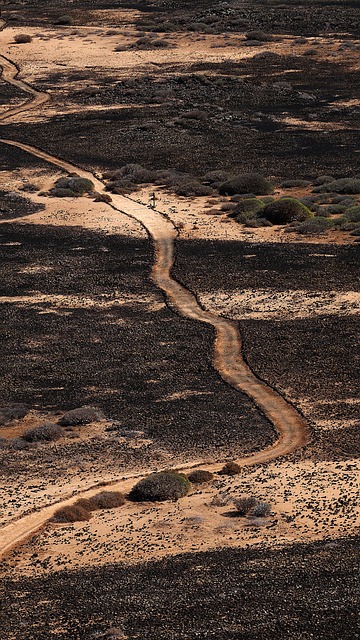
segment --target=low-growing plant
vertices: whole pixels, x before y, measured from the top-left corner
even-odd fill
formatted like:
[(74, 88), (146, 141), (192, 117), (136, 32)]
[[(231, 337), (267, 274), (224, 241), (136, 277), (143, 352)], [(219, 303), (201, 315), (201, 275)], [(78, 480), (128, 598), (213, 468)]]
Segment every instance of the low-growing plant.
[(26, 431), (24, 433), (22, 436), (23, 439), (28, 442), (49, 442), (58, 440), (61, 436), (62, 432), (61, 428), (58, 425), (47, 422), (44, 423)]
[(129, 494), (129, 499), (135, 501), (151, 501), (153, 502), (169, 500), (176, 500), (187, 495), (191, 487), (190, 481), (184, 476), (176, 472), (167, 471), (152, 474), (141, 480), (133, 487)]
[(90, 504), (90, 510), (110, 509), (117, 508), (124, 505), (126, 500), (124, 495), (120, 492), (114, 491), (103, 491), (88, 499), (88, 501)]
[(360, 222), (360, 205), (356, 205), (346, 209), (345, 215), (349, 220), (351, 222)]
[(275, 225), (282, 225), (297, 221), (301, 222), (313, 216), (312, 212), (304, 205), (297, 200), (292, 198), (283, 198), (267, 205), (261, 210), (261, 215)]
[(254, 507), (252, 511), (252, 515), (255, 517), (265, 517), (269, 515), (271, 511), (271, 508), (269, 504), (265, 502), (258, 502)]
[(73, 176), (69, 177), (62, 177), (58, 179), (55, 183), (55, 188), (69, 190), (73, 192), (78, 195), (83, 195), (86, 193), (90, 193), (94, 191), (94, 185), (92, 181), (88, 179), (77, 176)]
[(249, 173), (247, 174), (241, 174), (220, 185), (219, 192), (222, 195), (229, 195), (253, 193), (255, 195), (266, 195), (273, 192), (273, 185), (261, 175), (256, 173)]
[(199, 470), (201, 469), (191, 472), (188, 476), (189, 481), (193, 484), (201, 484), (209, 482), (213, 479), (213, 475), (211, 472), (204, 470)]
[(15, 404), (17, 405), (13, 405), (6, 407), (0, 407), (0, 426), (4, 425), (13, 420), (20, 419), (24, 417), (29, 413), (29, 409), (23, 405), (19, 404)]
[(314, 188), (312, 192), (318, 193), (327, 192), (331, 192), (339, 194), (360, 194), (360, 179), (352, 178), (341, 178), (328, 183), (323, 184)]
[(174, 190), (175, 194), (179, 196), (191, 197), (191, 196), (195, 197), (206, 196), (212, 195), (213, 189), (198, 182), (194, 181), (185, 182), (175, 187)]
[(242, 469), (240, 465), (234, 461), (230, 461), (226, 462), (222, 469), (221, 468), (220, 474), (224, 475), (228, 475), (232, 476), (241, 473)]
[(59, 424), (63, 426), (71, 426), (82, 425), (102, 420), (104, 416), (103, 416), (102, 412), (95, 408), (91, 407), (84, 406), (76, 409), (71, 410), (65, 413), (59, 420)]
[(17, 44), (23, 44), (32, 42), (32, 38), (31, 35), (25, 34), (16, 34), (14, 37), (14, 42)]
[(320, 175), (322, 176), (318, 176), (313, 182), (313, 183), (315, 186), (319, 186), (324, 184), (333, 182), (336, 179), (332, 176), (326, 175)]
[(91, 516), (91, 513), (81, 506), (75, 504), (67, 506), (61, 508), (55, 512), (52, 518), (52, 521), (58, 523), (71, 523), (90, 520)]
[(334, 227), (334, 222), (328, 218), (322, 217), (317, 216), (305, 221), (298, 224), (294, 224), (293, 227), (296, 232), (303, 235), (320, 235), (327, 232), (330, 229)]
[(233, 499), (233, 502), (236, 508), (238, 513), (241, 517), (246, 515), (256, 506), (257, 502), (256, 498), (255, 498), (251, 496), (249, 497), (245, 497), (237, 498)]
[(285, 189), (289, 188), (304, 187), (308, 186), (312, 183), (311, 182), (307, 180), (298, 179), (295, 179), (291, 180), (287, 180), (283, 181), (280, 185), (281, 188), (285, 188)]

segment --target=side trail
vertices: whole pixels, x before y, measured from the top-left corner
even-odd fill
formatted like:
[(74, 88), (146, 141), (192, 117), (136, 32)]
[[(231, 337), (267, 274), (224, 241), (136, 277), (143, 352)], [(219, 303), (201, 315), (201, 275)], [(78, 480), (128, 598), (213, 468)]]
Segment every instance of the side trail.
[[(173, 278), (171, 272), (174, 261), (174, 241), (177, 236), (177, 229), (171, 221), (160, 213), (121, 195), (112, 195), (112, 202), (109, 206), (141, 223), (153, 241), (155, 248), (155, 259), (152, 272), (153, 281), (165, 295), (170, 307), (182, 316), (211, 325), (215, 330), (213, 364), (225, 382), (250, 397), (272, 424), (279, 435), (278, 439), (273, 445), (237, 460), (238, 464), (244, 467), (268, 462), (293, 451), (307, 443), (309, 431), (306, 422), (299, 412), (279, 394), (254, 374), (242, 357), (241, 338), (237, 323), (204, 310), (191, 292)], [(44, 525), (59, 507), (70, 504), (80, 497), (86, 497), (97, 490), (86, 488), (69, 497), (69, 494), (56, 503), (24, 516), (2, 528), (0, 532), (0, 556), (30, 536)], [(14, 64), (0, 56), (0, 63), (3, 68), (3, 79), (29, 93), (34, 97), (30, 102), (0, 114), (0, 122), (5, 121), (11, 116), (36, 108), (50, 98), (48, 95), (37, 91), (22, 81), (17, 80), (18, 69)], [(0, 139), (1, 143), (13, 146), (68, 172), (91, 180), (100, 193), (105, 192), (105, 185), (91, 173), (30, 145), (7, 139)], [(108, 484), (120, 490), (128, 490), (134, 478), (142, 477), (137, 475)], [(220, 470), (222, 464), (209, 465), (201, 462), (197, 464), (191, 463), (184, 469), (196, 466), (216, 472)]]

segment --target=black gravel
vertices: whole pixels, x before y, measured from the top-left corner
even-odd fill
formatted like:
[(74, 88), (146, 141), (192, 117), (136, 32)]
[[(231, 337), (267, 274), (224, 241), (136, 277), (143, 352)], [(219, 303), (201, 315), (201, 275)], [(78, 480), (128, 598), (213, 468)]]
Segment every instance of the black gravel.
[[(59, 309), (50, 303), (3, 304), (1, 329), (2, 351), (0, 384), (2, 398), (9, 403), (20, 402), (46, 410), (65, 410), (88, 404), (99, 406), (108, 418), (118, 420), (127, 428), (143, 430), (158, 443), (176, 452), (206, 455), (212, 449), (221, 456), (263, 448), (275, 438), (269, 422), (257, 411), (252, 402), (223, 383), (211, 365), (213, 331), (205, 325), (181, 318), (169, 311), (150, 279), (152, 252), (149, 242), (73, 229), (26, 225), (3, 224), (0, 231), (4, 257), (1, 267), (1, 295), (30, 295), (37, 292), (50, 294), (93, 296), (101, 302), (103, 293), (114, 297), (114, 305), (103, 310), (78, 308)], [(155, 310), (136, 302), (117, 306), (115, 290), (120, 294), (151, 295), (160, 302), (160, 308)], [(172, 393), (191, 389), (193, 394), (178, 400), (167, 399)], [(28, 266), (46, 266), (48, 270), (41, 272), (23, 273)]]
[(129, 639), (190, 640), (212, 638), (219, 640), (292, 640), (296, 639), (307, 640), (355, 640), (360, 637), (357, 616), (359, 597), (359, 540), (355, 538), (342, 541), (290, 546), (275, 551), (230, 549), (216, 552), (194, 553), (134, 566), (115, 565), (97, 569), (56, 573), (44, 578), (3, 581), (2, 590), (3, 633), (14, 640), (23, 640), (24, 636), (30, 640), (87, 640), (112, 627), (123, 627)]

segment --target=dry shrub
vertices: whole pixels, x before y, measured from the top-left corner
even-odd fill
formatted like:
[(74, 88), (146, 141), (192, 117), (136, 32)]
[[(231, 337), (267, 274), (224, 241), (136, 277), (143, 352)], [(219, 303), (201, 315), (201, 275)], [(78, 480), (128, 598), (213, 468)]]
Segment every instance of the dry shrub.
[(242, 470), (240, 465), (233, 461), (228, 461), (230, 462), (226, 462), (220, 472), (223, 475), (228, 475), (232, 476), (241, 473), (241, 469)]
[(16, 34), (14, 38), (14, 42), (17, 44), (21, 44), (28, 43), (32, 42), (32, 38), (30, 35), (26, 34)]
[(59, 424), (63, 426), (72, 426), (88, 424), (92, 422), (96, 422), (103, 419), (103, 414), (98, 410), (92, 407), (85, 406), (80, 408), (74, 409), (67, 412), (63, 415), (59, 421)]
[(252, 515), (255, 517), (265, 517), (269, 515), (271, 510), (271, 508), (269, 504), (265, 502), (258, 502), (255, 506), (252, 511)]
[(52, 521), (58, 523), (70, 523), (82, 521), (88, 521), (91, 517), (91, 513), (81, 506), (75, 504), (73, 505), (65, 506), (56, 511), (52, 518)]
[(49, 442), (58, 440), (61, 436), (62, 430), (58, 425), (52, 423), (46, 422), (42, 424), (29, 430), (25, 431), (22, 437), (25, 441), (30, 442)]
[(216, 507), (223, 507), (227, 505), (228, 505), (231, 500), (231, 498), (228, 494), (224, 493), (220, 493), (212, 498), (210, 505)]
[(124, 495), (120, 492), (113, 491), (104, 491), (88, 499), (91, 506), (90, 510), (108, 509), (117, 508), (125, 504), (125, 499)]
[(28, 414), (29, 410), (24, 406), (19, 404), (20, 405), (13, 405), (9, 407), (0, 407), (0, 426), (5, 425), (9, 422), (15, 419), (20, 419), (24, 417)]
[(213, 475), (211, 472), (204, 470), (196, 470), (191, 473), (188, 476), (189, 481), (194, 484), (201, 484), (209, 482), (213, 479)]
[(242, 516), (246, 515), (256, 506), (257, 502), (256, 498), (252, 497), (242, 497), (237, 499), (233, 499), (233, 502), (236, 508), (239, 515)]

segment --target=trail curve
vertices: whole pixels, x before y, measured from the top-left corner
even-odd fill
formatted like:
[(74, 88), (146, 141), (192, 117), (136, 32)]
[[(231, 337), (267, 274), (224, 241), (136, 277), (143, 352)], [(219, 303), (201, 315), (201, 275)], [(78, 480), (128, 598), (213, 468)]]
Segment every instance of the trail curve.
[[(153, 241), (155, 249), (155, 259), (152, 272), (153, 281), (165, 295), (170, 307), (184, 317), (206, 323), (214, 328), (215, 334), (213, 363), (223, 380), (234, 388), (246, 394), (272, 423), (279, 436), (275, 443), (264, 449), (245, 456), (236, 462), (243, 467), (267, 462), (287, 454), (304, 445), (308, 438), (309, 431), (306, 421), (298, 411), (277, 392), (255, 375), (243, 358), (239, 329), (236, 322), (219, 316), (202, 308), (193, 294), (176, 280), (171, 273), (174, 261), (174, 242), (177, 236), (177, 230), (173, 223), (161, 213), (142, 205), (127, 197), (119, 195), (112, 195), (112, 202), (109, 206), (141, 223)], [(0, 532), (0, 556), (6, 553), (17, 544), (31, 536), (46, 523), (56, 509), (71, 503), (80, 497), (88, 497), (90, 491), (97, 491), (82, 488), (74, 497), (65, 496), (56, 503), (24, 516), (2, 528)], [(0, 55), (4, 79), (32, 95), (31, 101), (0, 114), (0, 122), (5, 121), (11, 116), (36, 108), (49, 99), (48, 94), (39, 92), (17, 78), (18, 69), (12, 62)], [(6, 139), (0, 139), (1, 143), (15, 147), (66, 171), (90, 179), (98, 192), (105, 192), (105, 184), (90, 172), (28, 144)], [(118, 482), (110, 482), (111, 486), (124, 490), (127, 484), (137, 476), (132, 476)], [(196, 466), (215, 471), (220, 470), (222, 463), (210, 465), (200, 461)], [(195, 463), (191, 463), (185, 468), (191, 468)]]

